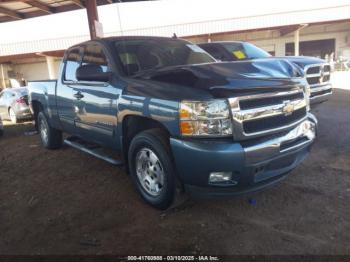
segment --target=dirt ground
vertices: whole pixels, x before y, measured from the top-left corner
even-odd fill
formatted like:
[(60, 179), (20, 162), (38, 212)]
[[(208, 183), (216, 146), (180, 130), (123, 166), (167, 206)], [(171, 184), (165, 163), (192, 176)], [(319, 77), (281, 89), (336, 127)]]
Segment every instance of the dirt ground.
[(47, 151), (41, 147), (38, 135), (25, 136), (23, 132), (33, 130), (31, 123), (25, 123), (14, 126), (6, 123), (4, 137), (0, 139), (0, 254), (198, 254), (350, 254), (350, 91), (338, 89), (330, 100), (317, 108), (315, 112), (319, 120), (319, 137), (308, 159), (299, 167), (281, 184), (271, 189), (253, 195), (256, 205), (249, 204), (248, 197), (240, 197), (228, 200), (190, 200), (178, 209), (165, 212), (158, 211), (143, 203), (133, 187), (131, 181), (124, 171), (71, 148), (65, 147), (61, 150)]

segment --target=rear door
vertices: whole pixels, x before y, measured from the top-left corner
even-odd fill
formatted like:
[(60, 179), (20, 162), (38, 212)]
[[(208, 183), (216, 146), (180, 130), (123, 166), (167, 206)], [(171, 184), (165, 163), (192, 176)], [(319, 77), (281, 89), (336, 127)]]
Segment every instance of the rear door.
[[(76, 117), (76, 126), (79, 127), (80, 132), (80, 136), (89, 141), (93, 141), (107, 147), (112, 147), (117, 140), (114, 139), (117, 122), (117, 97), (121, 94), (121, 90), (108, 82), (82, 81), (73, 87), (74, 96), (76, 97), (75, 104), (77, 114)], [(100, 66), (103, 72), (107, 72), (112, 71), (111, 60), (107, 58), (107, 51), (99, 42), (92, 42), (85, 45), (83, 54), (82, 65), (87, 65), (92, 64)]]
[(74, 135), (78, 135), (79, 133), (75, 126), (75, 120), (78, 109), (75, 106), (76, 98), (72, 95), (74, 94), (73, 89), (78, 84), (75, 73), (78, 67), (80, 66), (82, 57), (82, 51), (81, 47), (75, 47), (67, 51), (67, 54), (65, 58), (63, 71), (62, 72), (61, 81), (57, 81), (57, 89), (56, 94), (57, 108), (59, 117), (63, 130), (69, 133)]

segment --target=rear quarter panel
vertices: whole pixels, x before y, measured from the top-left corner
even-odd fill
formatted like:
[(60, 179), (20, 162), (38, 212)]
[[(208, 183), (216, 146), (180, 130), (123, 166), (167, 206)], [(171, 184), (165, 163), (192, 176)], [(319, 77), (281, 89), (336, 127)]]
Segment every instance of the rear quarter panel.
[(57, 112), (55, 92), (57, 80), (48, 80), (44, 81), (31, 81), (28, 83), (29, 97), (29, 103), (33, 112), (33, 103), (39, 103), (48, 119), (49, 122), (52, 127), (60, 129), (60, 126), (58, 117)]

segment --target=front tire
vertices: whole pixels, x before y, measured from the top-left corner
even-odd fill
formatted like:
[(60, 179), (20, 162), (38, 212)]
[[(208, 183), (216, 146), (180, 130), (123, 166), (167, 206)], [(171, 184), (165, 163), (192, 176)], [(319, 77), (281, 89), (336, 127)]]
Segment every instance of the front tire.
[(52, 149), (57, 149), (61, 147), (62, 145), (62, 133), (61, 131), (51, 127), (49, 124), (45, 115), (43, 112), (39, 112), (38, 116), (37, 117), (37, 124), (42, 143), (45, 148)]
[(171, 153), (166, 134), (160, 129), (152, 129), (150, 130), (146, 130), (135, 136), (131, 142), (128, 153), (128, 161), (131, 177), (138, 191), (147, 203), (159, 209), (165, 210), (172, 204), (176, 192), (175, 171), (173, 163), (171, 159)]

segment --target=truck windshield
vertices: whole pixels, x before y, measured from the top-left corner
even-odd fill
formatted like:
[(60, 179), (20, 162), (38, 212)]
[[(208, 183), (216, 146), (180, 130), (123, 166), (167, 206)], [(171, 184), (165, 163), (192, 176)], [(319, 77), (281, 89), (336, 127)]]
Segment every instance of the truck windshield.
[(235, 60), (246, 60), (253, 59), (270, 57), (271, 55), (265, 51), (252, 44), (248, 43), (222, 43), (222, 46), (229, 52), (230, 52)]
[(144, 39), (140, 40), (121, 40), (115, 41), (114, 46), (115, 47), (125, 74), (131, 76), (142, 71), (150, 70), (164, 67), (173, 66), (193, 64), (197, 64), (215, 62), (215, 59), (213, 58), (205, 51), (198, 46), (182, 40), (176, 39)]

